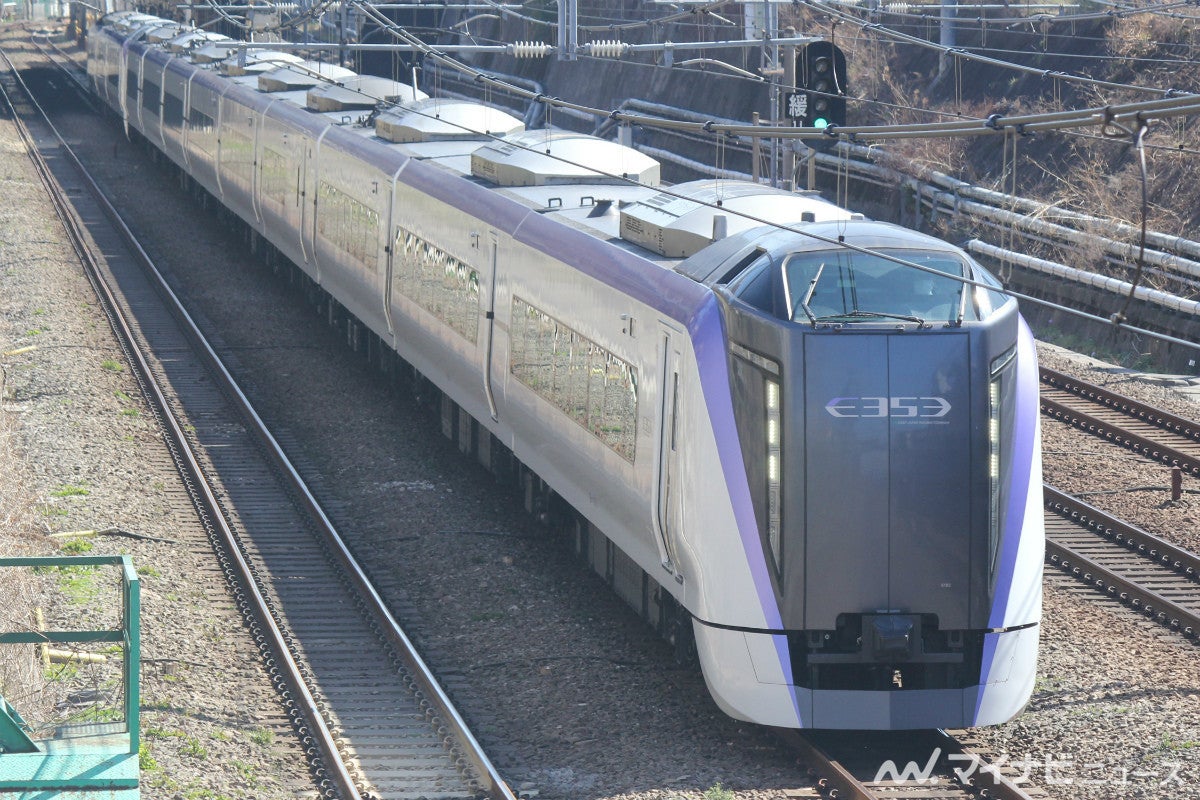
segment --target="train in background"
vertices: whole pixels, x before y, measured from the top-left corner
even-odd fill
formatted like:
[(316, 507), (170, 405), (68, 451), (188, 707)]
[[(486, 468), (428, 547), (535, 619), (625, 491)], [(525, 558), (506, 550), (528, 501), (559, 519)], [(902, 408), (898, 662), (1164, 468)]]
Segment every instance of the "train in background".
[(958, 248), (917, 232), (867, 220), (809, 194), (726, 180), (661, 186), (657, 161), (613, 142), (560, 130), (530, 130), (504, 111), (277, 52), (238, 49), (231, 40), (133, 11), (105, 16), (88, 36), (88, 69), (93, 88), (130, 131), (166, 155), (193, 189), (240, 219), (253, 243), (287, 266), (372, 360), (408, 369), (438, 390), (443, 431), (488, 468), (517, 476), (528, 508), (560, 524), (578, 553), (653, 626), (697, 657), (715, 702), (736, 719), (791, 728), (901, 729), (990, 725), (1019, 714), (1033, 690), (1040, 620), (1043, 540), (1036, 359), (1032, 335), (998, 282)]

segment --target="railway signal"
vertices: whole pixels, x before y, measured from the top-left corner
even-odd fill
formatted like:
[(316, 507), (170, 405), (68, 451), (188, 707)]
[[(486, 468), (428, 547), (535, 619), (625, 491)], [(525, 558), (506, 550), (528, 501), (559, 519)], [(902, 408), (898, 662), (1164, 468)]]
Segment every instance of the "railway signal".
[(846, 59), (840, 48), (828, 41), (817, 41), (807, 45), (797, 53), (796, 73), (798, 86), (804, 90), (788, 97), (788, 113), (802, 126), (821, 128), (837, 125), (844, 125), (846, 121), (846, 97), (847, 82)]

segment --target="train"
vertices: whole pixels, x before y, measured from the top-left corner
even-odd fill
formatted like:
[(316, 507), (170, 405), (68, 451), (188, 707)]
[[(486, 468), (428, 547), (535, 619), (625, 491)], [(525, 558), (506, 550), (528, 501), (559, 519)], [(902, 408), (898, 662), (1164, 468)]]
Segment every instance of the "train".
[(135, 12), (105, 15), (88, 34), (90, 87), (132, 136), (160, 151), (204, 202), (215, 202), (273, 262), (285, 266), (356, 347), (387, 368), (407, 370), (435, 399), (443, 431), (470, 457), (518, 485), (528, 509), (560, 529), (567, 544), (686, 658), (697, 660), (714, 703), (734, 718), (784, 728), (885, 730), (995, 725), (1011, 719), (1027, 704), (1036, 679), (1044, 543), (1036, 354), (1032, 334), (1002, 284), (960, 249), (927, 234), (864, 218), (809, 192), (791, 192), (750, 181), (716, 179), (666, 185), (659, 162), (625, 144), (563, 129), (532, 128), (502, 109), (266, 49)]

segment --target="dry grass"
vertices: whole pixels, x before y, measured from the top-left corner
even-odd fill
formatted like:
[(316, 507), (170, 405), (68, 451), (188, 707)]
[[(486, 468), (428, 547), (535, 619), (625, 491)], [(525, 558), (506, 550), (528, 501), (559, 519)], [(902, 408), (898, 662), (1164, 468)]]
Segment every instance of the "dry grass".
[[(3, 394), (6, 387), (0, 385), (0, 558), (45, 553), (45, 546), (38, 530), (35, 506), (36, 494), (25, 481), (25, 470), (17, 444), (17, 417), (6, 403)], [(11, 703), (28, 719), (41, 718), (47, 709), (38, 708), (44, 693), (44, 679), (33, 645), (2, 645), (0, 649), (0, 694)], [(21, 568), (0, 568), (0, 597), (4, 600), (0, 613), (0, 631), (25, 631), (34, 627), (34, 609), (40, 603), (41, 581), (31, 570)]]

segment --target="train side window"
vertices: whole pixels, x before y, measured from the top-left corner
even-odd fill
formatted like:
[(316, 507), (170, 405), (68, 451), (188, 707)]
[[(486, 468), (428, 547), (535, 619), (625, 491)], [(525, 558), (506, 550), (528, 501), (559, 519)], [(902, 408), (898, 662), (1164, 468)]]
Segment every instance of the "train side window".
[(738, 261), (715, 282), (717, 284), (728, 284), (749, 267), (757, 261), (764, 258), (769, 258), (763, 249), (755, 249)]
[[(476, 343), (478, 333), (480, 282), (480, 274), (467, 263), (453, 256), (409, 231), (398, 227), (395, 236), (396, 249), (394, 291), (408, 298), (442, 321), (472, 344)], [(367, 243), (372, 249), (379, 221), (378, 213), (363, 206), (366, 217), (365, 233), (372, 241)], [(371, 267), (375, 267), (376, 259), (373, 248), (368, 260)], [(553, 341), (552, 331), (547, 334), (547, 341)], [(529, 342), (536, 342), (535, 336), (531, 332)]]
[(520, 382), (552, 404), (608, 447), (630, 463), (634, 463), (637, 431), (637, 372), (633, 365), (541, 310), (514, 295), (512, 305), (510, 351), (510, 372)]
[(155, 116), (159, 115), (159, 107), (161, 90), (159, 85), (150, 80), (146, 80), (143, 88), (142, 105), (144, 109)]
[(183, 123), (183, 100), (168, 90), (165, 94), (163, 105), (163, 124), (172, 128), (181, 128)]
[(986, 285), (986, 287), (975, 287), (972, 293), (973, 305), (978, 319), (985, 319), (1006, 303), (1012, 301), (1011, 297), (997, 290), (1002, 288), (1003, 284), (985, 269), (976, 265), (972, 275), (976, 280)]
[(772, 314), (777, 314), (777, 291), (779, 283), (777, 279), (777, 270), (771, 268), (772, 260), (768, 253), (761, 251), (756, 251), (751, 262), (738, 270), (739, 274), (734, 284), (729, 289), (741, 301), (753, 307)]

